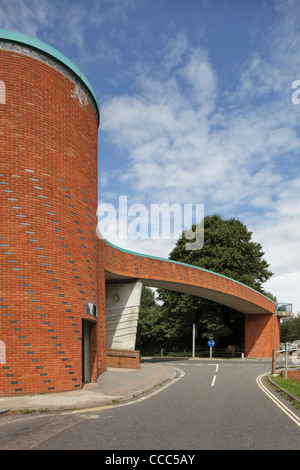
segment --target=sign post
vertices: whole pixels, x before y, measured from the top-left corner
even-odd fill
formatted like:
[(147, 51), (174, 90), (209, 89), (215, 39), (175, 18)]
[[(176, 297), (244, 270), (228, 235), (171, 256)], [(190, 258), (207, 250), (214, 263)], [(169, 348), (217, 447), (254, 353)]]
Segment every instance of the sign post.
[(288, 362), (288, 351), (289, 345), (286, 341), (285, 346), (285, 378), (287, 378), (287, 374)]
[(275, 374), (276, 370), (276, 350), (277, 349), (273, 348), (272, 353), (272, 374)]
[(207, 345), (208, 343), (208, 345), (210, 348), (210, 358), (212, 358), (212, 348), (215, 344), (215, 341), (213, 339), (209, 339)]

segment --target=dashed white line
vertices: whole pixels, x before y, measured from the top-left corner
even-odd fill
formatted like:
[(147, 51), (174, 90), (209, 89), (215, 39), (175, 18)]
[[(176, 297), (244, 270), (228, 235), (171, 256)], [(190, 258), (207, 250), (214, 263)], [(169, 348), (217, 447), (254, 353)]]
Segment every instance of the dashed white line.
[[(196, 366), (202, 366), (205, 364), (191, 364), (186, 362), (184, 363), (180, 363), (176, 365), (183, 366), (187, 366), (191, 365)], [(213, 366), (217, 369), (215, 369), (215, 373), (217, 373), (219, 369), (219, 364), (210, 363), (205, 365), (209, 366)], [(211, 385), (212, 388), (215, 384), (216, 379), (216, 375), (214, 375)]]

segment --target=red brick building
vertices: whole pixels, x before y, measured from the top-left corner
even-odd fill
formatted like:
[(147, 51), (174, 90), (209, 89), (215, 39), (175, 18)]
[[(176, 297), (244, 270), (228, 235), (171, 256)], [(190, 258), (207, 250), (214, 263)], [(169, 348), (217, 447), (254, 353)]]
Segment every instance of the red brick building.
[(1, 121), (0, 140), (1, 144), (0, 167), (0, 262), (1, 289), (0, 296), (0, 395), (11, 395), (80, 389), (85, 381), (96, 381), (99, 375), (106, 370), (107, 358), (118, 357), (112, 365), (136, 364), (138, 356), (133, 349), (125, 351), (114, 347), (108, 348), (106, 334), (106, 286), (115, 281), (138, 280), (146, 285), (167, 287), (220, 301), (246, 313), (246, 356), (271, 356), (272, 347), (279, 348), (279, 320), (274, 303), (260, 294), (230, 279), (196, 268), (127, 252), (98, 239), (96, 231), (97, 220), (96, 215), (97, 203), (99, 106), (94, 90), (85, 75), (69, 60), (53, 48), (35, 39), (12, 31), (0, 30), (0, 111)]

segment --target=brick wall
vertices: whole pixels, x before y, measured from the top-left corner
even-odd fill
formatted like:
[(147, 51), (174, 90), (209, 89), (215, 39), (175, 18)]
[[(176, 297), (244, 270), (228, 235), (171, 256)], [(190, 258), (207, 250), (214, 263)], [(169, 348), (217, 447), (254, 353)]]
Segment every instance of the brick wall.
[(155, 286), (156, 283), (163, 287), (168, 283), (174, 286), (174, 290), (185, 292), (188, 286), (191, 293), (199, 294), (206, 298), (221, 302), (245, 313), (264, 313), (268, 314), (275, 313), (276, 308), (275, 304), (271, 300), (252, 289), (231, 279), (206, 270), (166, 260), (144, 256), (118, 249), (102, 240), (98, 241), (103, 258), (103, 265), (108, 272), (121, 276), (126, 276), (143, 280), (145, 285), (149, 284)]
[(280, 343), (280, 326), (279, 319), (276, 315), (276, 306), (271, 300), (250, 288), (227, 278), (208, 271), (181, 264), (136, 254), (119, 249), (99, 239), (99, 248), (102, 256), (101, 262), (106, 271), (114, 275), (127, 277), (141, 280), (147, 286), (173, 288), (178, 291), (191, 293), (224, 303), (245, 313), (245, 357), (271, 357), (273, 348), (279, 349)]
[[(246, 316), (247, 341), (253, 345), (246, 350), (263, 356), (278, 341), (279, 329), (273, 303), (258, 293), (232, 280), (201, 269), (122, 251), (98, 239), (96, 235), (97, 179), (97, 146), (98, 118), (94, 103), (83, 83), (61, 64), (56, 68), (53, 60), (41, 53), (6, 50), (1, 45), (0, 96), (0, 144), (2, 151), (0, 157), (0, 280), (0, 345), (5, 344), (5, 359), (1, 348), (0, 361), (0, 395), (13, 395), (79, 389), (82, 385), (82, 323), (83, 319), (92, 321), (91, 336), (91, 377), (94, 382), (108, 365), (121, 360), (106, 351), (105, 304), (105, 271), (118, 275), (141, 280), (147, 285), (166, 287), (171, 283), (175, 290), (185, 292), (187, 288), (193, 293), (222, 302), (250, 314), (256, 309), (260, 314)], [(98, 319), (87, 314), (86, 302), (98, 305)], [(127, 363), (123, 355), (122, 364)]]
[(106, 370), (107, 365), (106, 350), (106, 323), (105, 300), (105, 274), (103, 260), (103, 254), (102, 247), (98, 241), (98, 303), (97, 301), (98, 309), (97, 336), (96, 343), (97, 350), (96, 357), (97, 362), (96, 369), (96, 377), (97, 377)]
[(126, 350), (114, 349), (108, 348), (106, 353), (107, 359), (107, 367), (123, 368), (138, 369), (140, 368), (140, 352), (136, 350)]
[(245, 357), (272, 357), (272, 351), (274, 347), (278, 351), (280, 347), (280, 320), (274, 312), (272, 315), (264, 315), (252, 314), (245, 316)]
[[(6, 343), (6, 359), (0, 365), (0, 395), (45, 392), (77, 389), (82, 386), (82, 318), (91, 319), (86, 313), (85, 302), (97, 304), (97, 246), (96, 223), (97, 185), (97, 144), (98, 118), (89, 98), (81, 102), (75, 92), (77, 84), (60, 70), (56, 69), (45, 62), (18, 52), (0, 50), (1, 64), (0, 79), (5, 85), (5, 100), (1, 100), (0, 163), (0, 260), (1, 264), (0, 325), (0, 340)], [(92, 331), (92, 378), (97, 378), (97, 353), (99, 332), (96, 324)]]
[[(300, 383), (300, 370), (288, 370), (287, 373), (287, 378), (291, 379), (292, 380), (296, 381)], [(285, 377), (285, 370), (281, 371), (282, 376)]]

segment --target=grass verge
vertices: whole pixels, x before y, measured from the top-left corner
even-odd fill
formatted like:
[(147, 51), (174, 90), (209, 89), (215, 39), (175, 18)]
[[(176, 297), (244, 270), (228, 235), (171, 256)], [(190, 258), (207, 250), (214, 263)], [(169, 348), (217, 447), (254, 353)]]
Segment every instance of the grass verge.
[[(290, 379), (286, 379), (280, 375), (270, 375), (271, 383), (268, 379), (268, 381), (272, 388), (279, 392), (283, 396), (291, 402), (296, 408), (300, 409), (300, 383)], [(277, 388), (274, 384), (278, 384)]]

